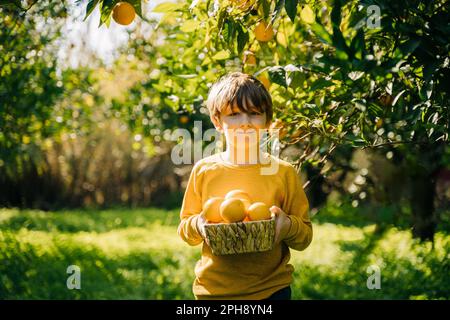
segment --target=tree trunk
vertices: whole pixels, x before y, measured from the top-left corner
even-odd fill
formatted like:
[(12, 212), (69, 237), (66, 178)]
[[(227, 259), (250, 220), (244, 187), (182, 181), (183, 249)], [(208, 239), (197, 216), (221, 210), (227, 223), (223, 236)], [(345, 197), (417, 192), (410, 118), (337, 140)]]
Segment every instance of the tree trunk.
[(422, 174), (414, 174), (411, 197), (412, 221), (413, 227), (412, 229), (413, 237), (418, 238), (422, 241), (426, 240), (433, 241), (434, 234), (437, 226), (437, 220), (435, 216), (434, 204), (435, 188), (435, 177), (430, 173), (425, 172)]
[(320, 172), (320, 170), (308, 164), (305, 167), (305, 169), (308, 179), (310, 179), (310, 183), (305, 192), (307, 193), (310, 206), (310, 208), (316, 208), (320, 207), (325, 203), (327, 198), (327, 194), (323, 191), (322, 186), (326, 182), (324, 178)]

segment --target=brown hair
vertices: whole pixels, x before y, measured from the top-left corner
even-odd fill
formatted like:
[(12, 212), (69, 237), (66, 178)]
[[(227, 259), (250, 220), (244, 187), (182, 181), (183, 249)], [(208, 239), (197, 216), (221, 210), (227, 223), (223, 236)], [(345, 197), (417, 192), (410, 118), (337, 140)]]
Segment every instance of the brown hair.
[(233, 72), (222, 77), (211, 87), (206, 104), (211, 117), (214, 117), (219, 120), (221, 112), (232, 106), (237, 106), (240, 111), (247, 113), (256, 110), (262, 113), (266, 112), (266, 124), (271, 121), (273, 116), (272, 101), (271, 97), (269, 93), (261, 82), (253, 76), (239, 72)]

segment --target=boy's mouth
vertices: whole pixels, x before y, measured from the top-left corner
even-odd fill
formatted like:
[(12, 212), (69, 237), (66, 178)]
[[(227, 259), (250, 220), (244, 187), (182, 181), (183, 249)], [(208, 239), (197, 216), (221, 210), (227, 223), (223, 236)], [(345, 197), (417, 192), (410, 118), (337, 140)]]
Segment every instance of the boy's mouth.
[(253, 134), (258, 132), (258, 130), (256, 129), (251, 128), (249, 129), (239, 129), (235, 130), (235, 133), (238, 134)]

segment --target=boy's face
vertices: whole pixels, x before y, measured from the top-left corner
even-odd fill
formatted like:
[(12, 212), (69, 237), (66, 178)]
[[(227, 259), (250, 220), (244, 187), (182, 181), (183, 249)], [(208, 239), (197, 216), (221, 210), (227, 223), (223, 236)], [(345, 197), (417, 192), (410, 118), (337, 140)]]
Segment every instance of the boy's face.
[(266, 113), (262, 113), (255, 108), (248, 113), (243, 112), (236, 106), (230, 107), (230, 106), (222, 111), (220, 115), (220, 119), (212, 118), (213, 123), (218, 131), (223, 132), (226, 138), (227, 144), (234, 145), (237, 147), (249, 147), (259, 141), (262, 131), (269, 128), (270, 122), (266, 124)]

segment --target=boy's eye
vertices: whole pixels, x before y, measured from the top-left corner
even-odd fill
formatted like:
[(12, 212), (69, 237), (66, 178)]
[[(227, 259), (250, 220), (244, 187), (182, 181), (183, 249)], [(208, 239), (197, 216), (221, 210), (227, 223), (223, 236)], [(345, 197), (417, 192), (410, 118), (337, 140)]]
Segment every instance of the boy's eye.
[[(252, 111), (254, 112), (250, 112), (250, 115), (261, 115), (263, 114), (257, 111)], [(240, 112), (234, 112), (228, 115), (229, 116), (236, 116), (240, 114)]]

